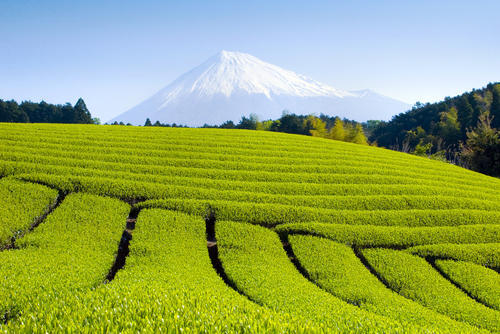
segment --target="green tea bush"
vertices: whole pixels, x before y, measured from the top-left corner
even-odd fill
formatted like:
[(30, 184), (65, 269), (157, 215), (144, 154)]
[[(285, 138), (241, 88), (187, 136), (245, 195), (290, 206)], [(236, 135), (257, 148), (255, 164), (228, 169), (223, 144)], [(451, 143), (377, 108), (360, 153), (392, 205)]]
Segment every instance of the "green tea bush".
[(312, 236), (292, 235), (289, 239), (294, 253), (301, 265), (306, 271), (311, 280), (317, 284), (323, 289), (347, 302), (358, 306), (363, 309), (398, 320), (410, 322), (422, 326), (426, 326), (451, 332), (473, 331), (474, 328), (453, 320), (401, 296), (384, 286), (363, 264), (351, 247), (322, 238)]
[[(427, 227), (402, 227), (396, 226), (348, 225), (317, 223), (295, 223), (276, 226), (276, 231), (281, 234), (308, 234), (323, 237), (341, 243), (362, 247), (405, 248), (418, 245), (424, 245), (408, 249), (408, 251), (417, 254), (436, 256), (440, 254), (445, 257), (457, 256), (457, 259), (469, 260), (477, 257), (480, 263), (491, 263), (497, 265), (499, 261), (497, 243), (500, 239), (500, 226), (496, 224), (486, 225), (474, 225)], [(476, 247), (474, 242), (485, 243)], [(480, 256), (483, 251), (486, 257)], [(450, 243), (447, 245), (432, 245)]]
[(150, 208), (155, 207), (181, 211), (191, 214), (203, 215), (209, 207), (214, 210), (217, 219), (239, 221), (270, 226), (301, 222), (326, 222), (334, 224), (393, 226), (409, 226), (413, 227), (428, 226), (451, 226), (475, 224), (500, 224), (500, 211), (491, 211), (456, 209), (442, 210), (342, 210), (325, 209), (276, 204), (239, 202), (234, 201), (175, 199), (165, 199), (163, 200), (151, 200), (140, 203), (138, 207)]
[[(462, 244), (458, 243), (447, 243), (432, 245), (425, 245), (413, 247), (408, 249), (407, 252), (424, 257), (447, 259), (451, 259), (470, 262), (500, 270), (500, 243), (480, 243), (485, 241), (478, 235), (476, 240), (472, 239)], [(495, 241), (500, 239), (500, 235), (492, 231), (484, 231)], [(472, 242), (478, 242), (475, 244)]]
[(141, 211), (130, 245), (130, 252), (124, 270), (120, 270), (113, 281), (98, 286), (94, 289), (86, 289), (44, 297), (43, 302), (29, 305), (21, 315), (0, 328), (8, 332), (52, 332), (61, 330), (77, 332), (123, 332), (127, 333), (148, 332), (166, 332), (171, 333), (190, 332), (225, 333), (229, 332), (246, 333), (323, 333), (333, 330), (320, 323), (315, 323), (309, 319), (276, 312), (257, 305), (228, 287), (213, 269), (207, 251), (204, 220), (199, 217), (194, 217), (179, 213), (156, 209)]
[(436, 265), (445, 275), (477, 300), (488, 306), (497, 310), (500, 310), (500, 275), (496, 272), (492, 270), (476, 264), (467, 262), (450, 260), (436, 260)]
[(58, 195), (57, 191), (41, 185), (17, 181), (9, 178), (0, 180), (0, 249), (8, 245), (12, 239), (21, 235), (25, 232), (44, 214), (48, 211), (51, 206), (55, 205), (56, 199)]
[[(328, 328), (335, 328), (340, 332), (359, 331), (367, 331), (371, 328), (378, 328), (383, 331), (389, 331), (393, 328), (398, 327), (397, 322), (364, 311), (337, 298), (322, 290), (302, 276), (288, 259), (277, 234), (262, 227), (225, 221), (216, 223), (216, 233), (220, 257), (225, 272), (236, 288), (257, 303), (279, 310), (302, 316), (326, 324)], [(408, 331), (420, 331), (419, 327), (401, 323), (399, 330)]]
[(0, 296), (0, 314), (4, 315), (4, 322), (47, 300), (56, 299), (80, 289), (90, 289), (103, 283), (114, 261), (129, 209), (128, 205), (116, 199), (105, 198), (84, 194), (73, 194), (66, 197), (62, 204), (49, 215), (45, 221), (32, 232), (17, 240), (16, 249), (0, 252)]
[(431, 309), (460, 321), (495, 332), (500, 331), (500, 313), (476, 302), (433, 269), (431, 265), (421, 258), (401, 251), (377, 248), (363, 250), (362, 253), (368, 262), (387, 284), (393, 290), (405, 297), (413, 300)]
[[(440, 260), (454, 259), (473, 262), (498, 270), (500, 233), (500, 180), (437, 161), (374, 147), (296, 135), (259, 131), (110, 126), (0, 123), (0, 178), (0, 242), (0, 332), (221, 332), (270, 333), (303, 332), (455, 332), (498, 331), (497, 311), (475, 302), (443, 277), (445, 269), (439, 269)], [(115, 259), (128, 211), (133, 215), (141, 209), (125, 263), (111, 282), (105, 280)], [(389, 257), (384, 268), (396, 268), (395, 274), (364, 268), (356, 257), (377, 247), (397, 248), (402, 257)], [(217, 241), (224, 269), (231, 280), (221, 279), (217, 260), (208, 256), (204, 216), (216, 221)], [(317, 274), (315, 284), (307, 280), (307, 273), (292, 264), (279, 240), (300, 240), (297, 253), (309, 272)], [(477, 300), (486, 303), (483, 291), (499, 294), (485, 284), (470, 285), (468, 278), (461, 287)], [(53, 206), (58, 193), (70, 195), (37, 228), (29, 229)], [(399, 278), (409, 288), (392, 292), (383, 285), (396, 286)], [(314, 248), (318, 236), (329, 240), (317, 241), (325, 247)], [(325, 265), (328, 258), (339, 265), (333, 268)], [(119, 199), (135, 205), (133, 210)], [(299, 248), (302, 242), (310, 246)]]

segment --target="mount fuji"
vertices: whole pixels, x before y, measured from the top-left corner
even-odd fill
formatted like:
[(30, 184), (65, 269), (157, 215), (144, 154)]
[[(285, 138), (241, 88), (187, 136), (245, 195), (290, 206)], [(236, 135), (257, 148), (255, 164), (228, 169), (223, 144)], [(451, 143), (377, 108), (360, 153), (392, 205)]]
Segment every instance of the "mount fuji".
[(244, 116), (255, 114), (262, 120), (279, 118), (284, 110), (300, 115), (323, 114), (360, 121), (373, 119), (388, 120), (394, 115), (408, 110), (410, 106), (400, 101), (376, 93), (370, 90), (352, 91), (340, 90), (295, 73), (265, 62), (251, 55), (238, 52), (221, 51), (197, 67), (186, 73), (148, 99), (111, 120), (140, 125), (148, 118), (153, 122), (174, 123), (192, 126), (200, 126), (204, 124), (220, 124), (228, 120), (237, 122)]

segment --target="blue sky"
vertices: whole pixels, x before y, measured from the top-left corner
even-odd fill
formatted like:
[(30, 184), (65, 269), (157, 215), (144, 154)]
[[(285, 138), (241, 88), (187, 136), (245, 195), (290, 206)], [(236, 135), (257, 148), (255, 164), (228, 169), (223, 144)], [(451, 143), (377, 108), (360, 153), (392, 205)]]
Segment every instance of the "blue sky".
[(249, 53), (266, 61), (342, 89), (370, 89), (412, 104), (417, 101), (432, 102), (500, 80), (500, 0), (456, 1), (360, 1), (258, 1), (114, 1), (0, 0), (0, 98), (39, 101), (43, 99), (53, 103), (75, 102), (81, 95), (93, 114), (105, 121), (139, 103), (182, 74), (222, 49)]

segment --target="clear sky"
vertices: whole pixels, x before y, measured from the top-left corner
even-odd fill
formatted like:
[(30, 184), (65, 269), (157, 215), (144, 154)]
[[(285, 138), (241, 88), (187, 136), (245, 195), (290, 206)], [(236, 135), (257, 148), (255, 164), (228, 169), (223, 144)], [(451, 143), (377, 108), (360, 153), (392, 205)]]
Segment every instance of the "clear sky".
[(248, 1), (136, 1), (0, 0), (0, 99), (44, 101), (55, 103), (74, 102), (82, 96), (93, 115), (106, 121), (142, 101), (182, 74), (222, 49), (249, 53), (263, 60), (307, 76), (340, 89), (370, 89), (409, 103), (437, 101), (500, 80), (500, 0), (452, 1), (405, 0), (285, 1), (256, 0)]

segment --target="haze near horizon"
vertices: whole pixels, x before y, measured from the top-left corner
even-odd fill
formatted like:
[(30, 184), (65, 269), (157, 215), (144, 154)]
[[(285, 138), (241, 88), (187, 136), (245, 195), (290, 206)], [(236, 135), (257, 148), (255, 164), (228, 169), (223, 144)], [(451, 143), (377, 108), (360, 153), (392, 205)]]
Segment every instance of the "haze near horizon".
[(370, 120), (389, 120), (392, 116), (410, 109), (409, 105), (369, 90), (348, 91), (329, 86), (308, 77), (263, 61), (249, 54), (223, 50), (189, 71), (185, 73), (144, 101), (109, 121), (110, 123), (121, 122), (125, 124), (144, 125), (147, 119), (169, 124), (175, 123), (190, 126), (202, 126), (206, 124), (221, 124), (227, 121), (238, 122), (244, 116), (255, 115), (261, 120), (278, 119), (284, 111), (300, 115), (325, 115), (363, 122)]

